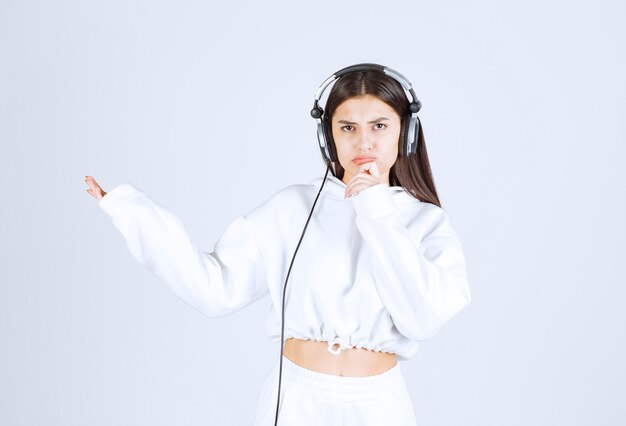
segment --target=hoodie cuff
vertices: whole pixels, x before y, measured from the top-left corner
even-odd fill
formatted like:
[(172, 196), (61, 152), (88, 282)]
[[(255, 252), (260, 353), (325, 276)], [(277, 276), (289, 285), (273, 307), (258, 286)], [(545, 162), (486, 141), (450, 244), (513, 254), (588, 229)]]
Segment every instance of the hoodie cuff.
[(394, 202), (388, 184), (382, 183), (367, 188), (351, 198), (355, 210), (358, 216), (373, 217), (381, 217), (389, 215), (396, 211), (397, 207)]
[(109, 215), (112, 216), (125, 204), (124, 201), (128, 201), (143, 195), (145, 193), (130, 183), (123, 183), (116, 186), (98, 201), (98, 206)]

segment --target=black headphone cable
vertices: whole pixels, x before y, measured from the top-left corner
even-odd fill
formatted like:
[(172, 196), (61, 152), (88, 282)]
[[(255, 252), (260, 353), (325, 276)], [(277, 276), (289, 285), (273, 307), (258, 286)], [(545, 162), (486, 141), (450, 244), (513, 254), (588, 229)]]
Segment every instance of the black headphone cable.
[(274, 426), (277, 426), (279, 409), (282, 373), (283, 353), (284, 332), (285, 302), (286, 288), (290, 273), (298, 250), (302, 241), (312, 215), (316, 204), (321, 193), (330, 169), (330, 163), (329, 161), (326, 172), (318, 193), (315, 199), (307, 220), (304, 227), (300, 238), (293, 255), (288, 271), (283, 289), (282, 302), (281, 334), (281, 342), (280, 346), (281, 352), (279, 364), (279, 377), (276, 409)]

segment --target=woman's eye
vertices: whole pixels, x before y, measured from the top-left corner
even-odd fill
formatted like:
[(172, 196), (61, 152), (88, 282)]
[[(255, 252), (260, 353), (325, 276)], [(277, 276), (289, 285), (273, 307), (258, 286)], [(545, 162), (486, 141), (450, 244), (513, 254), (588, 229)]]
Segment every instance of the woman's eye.
[(349, 125), (344, 125), (346, 126), (342, 126), (341, 129), (346, 132), (348, 132), (352, 130), (353, 130), (353, 126)]
[(383, 129), (387, 127), (386, 124), (382, 123), (376, 123), (374, 127), (379, 130)]

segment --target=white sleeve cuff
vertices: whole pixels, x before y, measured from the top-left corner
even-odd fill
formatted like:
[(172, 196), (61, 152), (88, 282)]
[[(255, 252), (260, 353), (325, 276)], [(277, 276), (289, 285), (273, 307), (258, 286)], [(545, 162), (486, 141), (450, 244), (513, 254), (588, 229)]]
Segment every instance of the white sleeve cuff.
[(351, 198), (356, 212), (357, 216), (376, 217), (381, 217), (389, 215), (396, 211), (397, 208), (393, 200), (388, 184), (382, 183), (367, 188)]
[(144, 192), (130, 183), (120, 183), (108, 192), (98, 202), (98, 206), (108, 214), (112, 216), (119, 205), (120, 204), (115, 202), (121, 199), (131, 199), (144, 194)]

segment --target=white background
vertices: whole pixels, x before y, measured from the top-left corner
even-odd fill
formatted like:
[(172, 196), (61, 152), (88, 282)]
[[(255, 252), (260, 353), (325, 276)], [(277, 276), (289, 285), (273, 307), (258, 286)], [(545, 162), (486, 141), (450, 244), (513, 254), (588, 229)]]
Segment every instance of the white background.
[(84, 175), (93, 175), (107, 192), (122, 181), (134, 183), (179, 216), (196, 244), (209, 251), (228, 224), (285, 186), (322, 176), (324, 171), (309, 110), (318, 84), (339, 68), (363, 61), (385, 64), (409, 78), (424, 106), (420, 112), (434, 176), (443, 204), (465, 248), (473, 302), (402, 366), (420, 426), (622, 425), (626, 423), (625, 314), (626, 173), (622, 167), (626, 140), (626, 5), (620, 1), (388, 1), (230, 2), (188, 1), (0, 1), (0, 425), (250, 425), (263, 379), (281, 354), (278, 344), (264, 337), (269, 297), (227, 317), (210, 320), (192, 309), (132, 258), (121, 236), (85, 188)]

